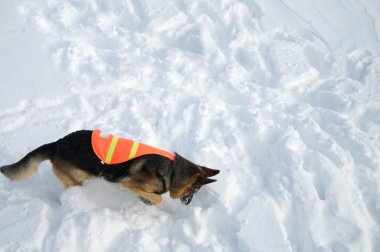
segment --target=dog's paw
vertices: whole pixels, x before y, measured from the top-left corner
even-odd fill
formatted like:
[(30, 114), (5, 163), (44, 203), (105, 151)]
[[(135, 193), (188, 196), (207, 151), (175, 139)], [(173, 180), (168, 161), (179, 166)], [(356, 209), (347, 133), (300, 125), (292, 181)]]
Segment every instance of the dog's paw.
[(139, 196), (139, 199), (144, 203), (148, 205), (155, 205), (155, 203), (143, 197)]

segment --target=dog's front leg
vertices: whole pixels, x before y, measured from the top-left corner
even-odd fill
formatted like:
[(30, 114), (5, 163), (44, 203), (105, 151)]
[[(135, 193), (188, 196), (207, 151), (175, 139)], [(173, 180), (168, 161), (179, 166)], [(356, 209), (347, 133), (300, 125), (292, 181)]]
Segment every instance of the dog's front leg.
[(155, 193), (146, 192), (144, 191), (140, 188), (134, 185), (128, 181), (125, 181), (121, 182), (122, 186), (127, 188), (138, 195), (142, 200), (144, 203), (149, 204), (147, 201), (151, 202), (151, 205), (155, 205), (160, 203), (162, 201), (162, 197), (159, 195)]
[(141, 196), (138, 196), (139, 198), (144, 204), (149, 205), (155, 205), (155, 203)]
[(142, 200), (145, 204), (151, 205), (155, 205), (160, 203), (162, 201), (162, 197), (159, 195), (154, 193), (150, 193), (143, 191), (142, 190), (138, 188), (133, 187), (131, 188), (127, 188), (137, 194)]

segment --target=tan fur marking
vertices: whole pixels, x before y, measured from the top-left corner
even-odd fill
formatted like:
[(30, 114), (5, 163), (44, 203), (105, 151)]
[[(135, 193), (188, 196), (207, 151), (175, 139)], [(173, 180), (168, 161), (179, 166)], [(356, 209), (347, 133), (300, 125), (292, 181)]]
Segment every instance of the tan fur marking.
[(36, 158), (28, 162), (24, 169), (22, 169), (20, 173), (17, 173), (10, 179), (15, 180), (22, 180), (30, 176), (37, 171), (37, 169), (39, 165), (43, 160), (43, 159)]
[(53, 172), (56, 176), (61, 182), (64, 186), (66, 188), (67, 188), (71, 186), (75, 186), (76, 184), (74, 180), (68, 174), (64, 172), (60, 169), (53, 165), (52, 168)]
[(53, 171), (55, 175), (59, 178), (65, 187), (68, 187), (78, 185), (83, 185), (84, 182), (92, 177), (88, 172), (79, 169), (65, 162), (59, 161), (55, 161), (53, 164)]
[(88, 172), (78, 169), (75, 167), (70, 167), (69, 169), (69, 173), (70, 175), (78, 184), (83, 185), (84, 182), (92, 177)]
[(9, 179), (14, 180), (23, 180), (30, 176), (37, 171), (37, 169), (41, 162), (45, 160), (44, 158), (40, 157), (32, 157), (26, 164), (22, 165), (23, 164), (18, 165), (17, 163), (9, 166), (7, 167), (13, 167), (7, 171), (3, 171), (4, 175), (6, 175)]
[[(152, 191), (155, 187), (151, 185), (148, 183), (141, 184), (135, 181), (133, 181), (129, 178), (126, 179), (121, 181), (120, 183), (122, 186), (127, 188), (138, 195), (145, 198), (149, 200), (155, 204), (159, 204), (162, 200), (162, 198), (161, 196), (157, 194), (152, 192)], [(150, 189), (151, 192), (148, 191), (146, 191)]]
[(190, 177), (192, 178), (185, 182), (181, 188), (174, 189), (174, 188), (170, 190), (170, 197), (174, 199), (182, 198), (183, 197), (187, 195), (192, 191), (193, 187), (198, 180), (198, 177)]

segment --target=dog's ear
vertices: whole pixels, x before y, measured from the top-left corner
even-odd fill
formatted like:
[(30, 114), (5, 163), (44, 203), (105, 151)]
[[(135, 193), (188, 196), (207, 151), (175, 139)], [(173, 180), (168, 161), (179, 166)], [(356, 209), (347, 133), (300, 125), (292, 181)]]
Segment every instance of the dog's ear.
[(217, 180), (206, 178), (208, 177), (201, 177), (199, 180), (199, 182), (203, 185), (208, 184), (214, 182), (218, 181)]
[(217, 175), (220, 171), (215, 169), (211, 169), (206, 167), (201, 166), (201, 168), (205, 175), (205, 177), (211, 177)]

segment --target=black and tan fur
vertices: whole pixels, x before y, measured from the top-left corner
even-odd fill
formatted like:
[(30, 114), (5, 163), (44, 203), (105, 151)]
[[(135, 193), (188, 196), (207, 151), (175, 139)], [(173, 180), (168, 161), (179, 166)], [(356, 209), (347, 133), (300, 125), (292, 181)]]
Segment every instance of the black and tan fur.
[(35, 172), (42, 161), (47, 160), (51, 160), (53, 173), (58, 177), (65, 187), (81, 185), (87, 180), (93, 177), (102, 177), (108, 181), (120, 184), (138, 195), (146, 204), (157, 204), (161, 202), (161, 194), (169, 192), (172, 199), (181, 199), (182, 203), (189, 204), (194, 193), (203, 185), (217, 181), (209, 178), (219, 173), (220, 171), (196, 165), (176, 153), (174, 161), (159, 155), (145, 155), (120, 164), (108, 165), (101, 162), (92, 149), (91, 140), (92, 131), (82, 130), (70, 134), (55, 142), (43, 145), (27, 154), (26, 156), (16, 163), (1, 167), (1, 172), (6, 176), (12, 180), (19, 180), (27, 178)]

